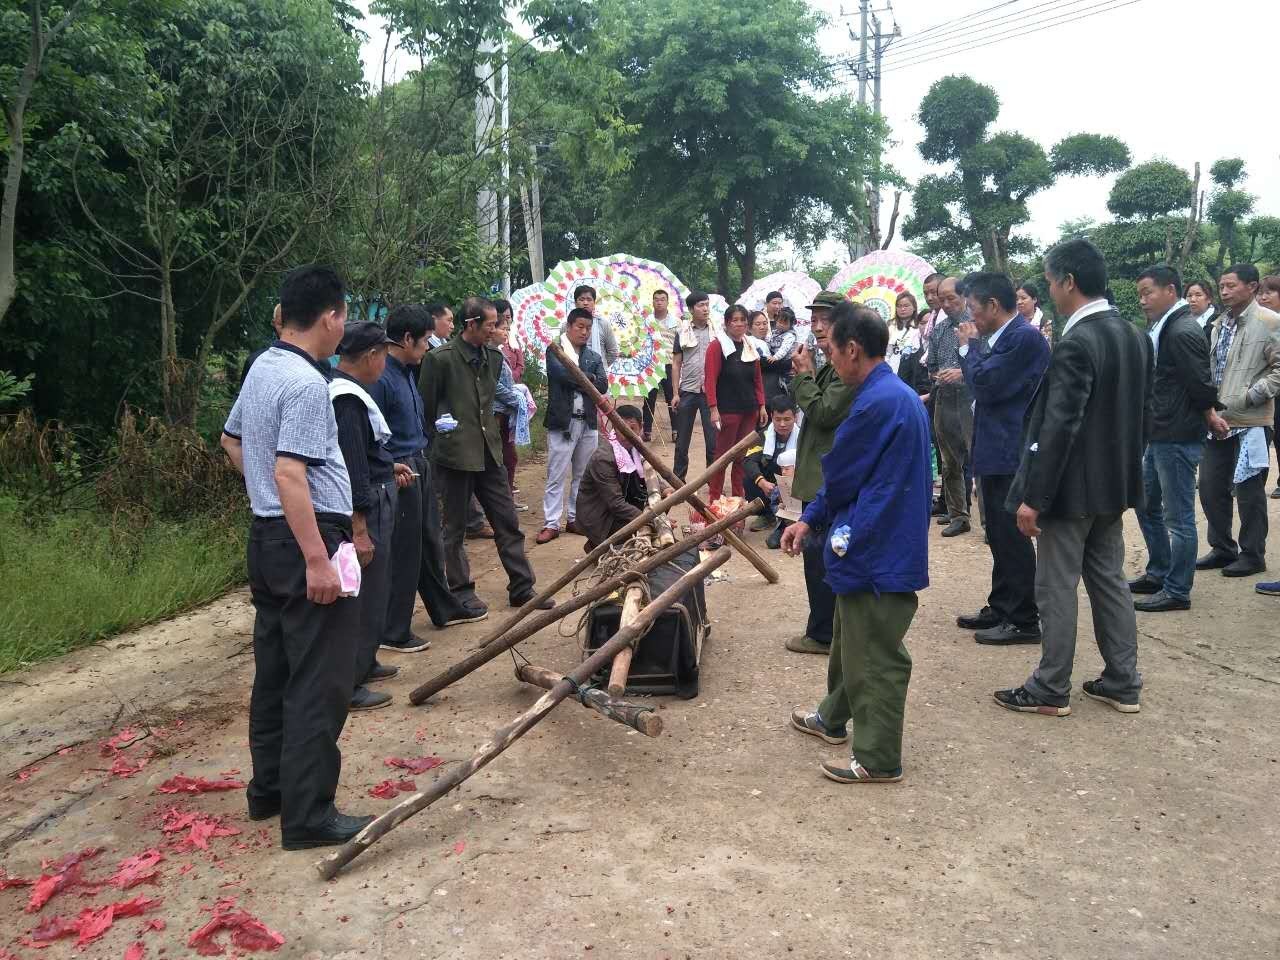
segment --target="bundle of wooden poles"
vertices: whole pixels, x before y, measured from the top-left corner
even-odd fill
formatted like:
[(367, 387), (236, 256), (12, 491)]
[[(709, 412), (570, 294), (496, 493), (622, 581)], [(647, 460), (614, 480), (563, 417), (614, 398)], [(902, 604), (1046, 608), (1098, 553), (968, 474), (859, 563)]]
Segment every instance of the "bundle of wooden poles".
[[(532, 706), (494, 733), (475, 753), (423, 790), (407, 796), (371, 823), (360, 834), (315, 864), (323, 879), (332, 879), (341, 869), (401, 823), (432, 805), (498, 756), (563, 701), (571, 697), (608, 718), (653, 737), (662, 731), (661, 717), (650, 708), (623, 702), (634, 647), (661, 615), (733, 555), (727, 546), (713, 552), (656, 597), (648, 598), (645, 575), (712, 538), (720, 535), (771, 583), (778, 583), (778, 573), (732, 529), (764, 506), (757, 500), (680, 541), (665, 514), (684, 502), (710, 520), (713, 515), (696, 491), (758, 440), (754, 433), (741, 441), (693, 480), (683, 483), (627, 425), (555, 343), (549, 349), (610, 420), (615, 430), (627, 439), (660, 477), (675, 489), (664, 498), (648, 471), (648, 508), (590, 552), (483, 639), (471, 654), (414, 690), (409, 699), (418, 705), (546, 627), (589, 605), (620, 593), (622, 610), (618, 631), (567, 674), (528, 663), (516, 667), (518, 679), (547, 690)], [(644, 558), (547, 611), (531, 616), (539, 604), (588, 573), (604, 555), (635, 538), (643, 548)], [(589, 685), (592, 677), (610, 667), (607, 691)]]

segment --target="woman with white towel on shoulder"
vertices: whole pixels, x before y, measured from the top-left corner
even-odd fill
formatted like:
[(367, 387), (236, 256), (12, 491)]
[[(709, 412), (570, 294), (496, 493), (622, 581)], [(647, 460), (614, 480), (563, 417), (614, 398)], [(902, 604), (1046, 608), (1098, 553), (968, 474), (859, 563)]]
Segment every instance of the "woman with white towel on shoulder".
[[(724, 331), (714, 338), (708, 346), (705, 365), (704, 389), (712, 420), (717, 429), (716, 459), (722, 456), (742, 440), (767, 422), (760, 354), (748, 333), (749, 316), (746, 307), (734, 305), (725, 310)], [(735, 496), (744, 497), (744, 457), (734, 459), (732, 471), (732, 491)], [(710, 502), (719, 499), (723, 489), (724, 471), (719, 471), (709, 482)]]

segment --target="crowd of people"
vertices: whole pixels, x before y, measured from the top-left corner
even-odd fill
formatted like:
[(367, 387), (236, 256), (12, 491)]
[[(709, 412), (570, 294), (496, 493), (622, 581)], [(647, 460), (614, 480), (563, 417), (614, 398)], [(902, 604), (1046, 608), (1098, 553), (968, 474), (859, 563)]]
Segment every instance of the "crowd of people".
[[(710, 495), (758, 498), (766, 505), (755, 525), (769, 547), (802, 557), (808, 613), (803, 632), (785, 639), (787, 651), (829, 656), (826, 697), (815, 708), (792, 711), (793, 727), (835, 745), (854, 737), (849, 759), (822, 764), (823, 775), (844, 783), (897, 781), (911, 659), (903, 644), (928, 577), (928, 527), (935, 518), (948, 538), (970, 533), (974, 497), (993, 565), (987, 603), (956, 618), (982, 645), (1040, 644), (1040, 663), (1023, 684), (994, 692), (995, 702), (1014, 711), (1069, 715), (1079, 581), (1084, 578), (1105, 670), (1082, 691), (1126, 714), (1141, 708), (1135, 614), (1188, 610), (1196, 570), (1243, 578), (1265, 571), (1267, 477), (1280, 379), (1280, 277), (1261, 277), (1251, 264), (1229, 266), (1216, 285), (1182, 282), (1175, 269), (1155, 264), (1137, 282), (1147, 333), (1119, 315), (1108, 298), (1106, 263), (1092, 243), (1073, 239), (1045, 255), (1045, 279), (1062, 327), (1055, 342), (1035, 285), (990, 272), (927, 278), (923, 311), (910, 293), (899, 295), (891, 321), (830, 291), (814, 297), (806, 336), (777, 292), (755, 313), (737, 304), (713, 318), (707, 294), (693, 293), (677, 314), (661, 290), (652, 309), (671, 337), (672, 361), (662, 384), (639, 405), (621, 404), (615, 414), (648, 442), (660, 393), (668, 403), (678, 477), (686, 479), (695, 424), (700, 420), (707, 466), (756, 431), (761, 439), (710, 479)], [(509, 345), (510, 304), (471, 296), (454, 312), (443, 305), (399, 304), (382, 323), (347, 321), (345, 284), (328, 268), (309, 265), (285, 276), (274, 323), (278, 340), (249, 358), (221, 443), (244, 478), (254, 516), (248, 548), (256, 670), (250, 709), (250, 817), (281, 816), (282, 841), (290, 849), (345, 842), (370, 821), (337, 812), (338, 736), (349, 711), (385, 707), (391, 696), (371, 686), (398, 673), (378, 652), (418, 653), (430, 645), (410, 628), (417, 597), (439, 630), (487, 618), (467, 557), (467, 538), (493, 537), (513, 608), (536, 598), (519, 515), (515, 439), (527, 435), (535, 401), (520, 380), (525, 357)], [(570, 532), (594, 548), (644, 510), (647, 494), (639, 452), (630, 440), (602, 427), (609, 412), (607, 369), (619, 350), (610, 323), (595, 321), (595, 291), (584, 285), (546, 357), (547, 474), (540, 545)], [(1124, 576), (1123, 515), (1135, 508), (1149, 558), (1139, 577)], [(1197, 558), (1196, 489), (1208, 523), (1209, 552)], [(801, 510), (783, 517), (783, 482)], [(1258, 583), (1260, 593), (1280, 595), (1280, 583)]]

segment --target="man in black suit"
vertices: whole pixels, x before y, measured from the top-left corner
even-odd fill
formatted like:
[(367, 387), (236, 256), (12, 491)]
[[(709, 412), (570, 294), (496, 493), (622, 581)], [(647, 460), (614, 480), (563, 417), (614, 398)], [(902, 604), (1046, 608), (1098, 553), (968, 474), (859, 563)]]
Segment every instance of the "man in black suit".
[(1181, 295), (1181, 281), (1177, 270), (1164, 264), (1145, 269), (1136, 282), (1140, 305), (1146, 317), (1155, 355), (1154, 385), (1152, 395), (1152, 432), (1143, 461), (1145, 505), (1136, 512), (1149, 555), (1144, 574), (1128, 584), (1132, 593), (1140, 596), (1134, 607), (1141, 612), (1169, 612), (1189, 609), (1198, 545), (1195, 510), (1196, 473), (1209, 432), (1225, 436), (1230, 430), (1217, 411), (1217, 391), (1210, 374), (1208, 343), (1191, 307)]
[(1090, 241), (1079, 239), (1061, 243), (1044, 255), (1045, 275), (1058, 313), (1069, 318), (1033, 402), (1018, 470), (1007, 502), (1024, 536), (1039, 538), (1036, 592), (1043, 632), (1041, 663), (1022, 687), (995, 691), (996, 702), (1010, 710), (1054, 716), (1069, 716), (1070, 685), (1076, 640), (1078, 583), (1083, 575), (1092, 608), (1094, 635), (1106, 667), (1099, 679), (1083, 683), (1083, 693), (1124, 713), (1138, 713), (1141, 679), (1137, 670), (1136, 614), (1124, 573), (1123, 513), (1143, 502), (1142, 459), (1149, 430), (1152, 365), (1151, 341), (1118, 314), (1106, 301), (1107, 271), (1102, 254)]
[(973, 321), (962, 323), (957, 330), (963, 377), (975, 400), (972, 460), (986, 514), (986, 531), (993, 562), (991, 588), (986, 606), (975, 615), (958, 617), (959, 627), (976, 630), (975, 639), (979, 644), (1000, 645), (1040, 642), (1041, 632), (1035, 593), (1036, 558), (1033, 544), (1018, 531), (1015, 514), (1004, 505), (1019, 463), (1022, 427), (1029, 404), (1048, 365), (1051, 352), (1045, 337), (1017, 312), (1014, 286), (1004, 273), (981, 272), (968, 275), (964, 281), (968, 309)]

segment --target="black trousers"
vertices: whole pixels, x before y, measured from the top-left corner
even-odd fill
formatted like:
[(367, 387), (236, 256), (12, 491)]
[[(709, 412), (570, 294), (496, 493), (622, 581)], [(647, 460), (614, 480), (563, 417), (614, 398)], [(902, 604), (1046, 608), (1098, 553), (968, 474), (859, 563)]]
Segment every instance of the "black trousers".
[(504, 464), (495, 461), (485, 446), (485, 469), (478, 472), (457, 470), (441, 465), (437, 467), (443, 483), (443, 537), (445, 568), (449, 587), (462, 603), (478, 602), (465, 547), (466, 506), (473, 495), (478, 499), (493, 531), (500, 560), (508, 576), (508, 594), (511, 601), (522, 601), (532, 595), (535, 579), (525, 553), (523, 534), (508, 483)]
[(669, 409), (673, 397), (671, 381), (671, 367), (668, 363), (665, 369), (665, 375), (658, 387), (648, 393), (643, 406), (643, 429), (646, 434), (650, 433), (653, 426), (657, 395), (660, 390)]
[[(247, 550), (248, 576), (256, 614), (253, 637), (255, 672), (250, 704), (249, 741), (253, 773), (247, 792), (250, 803), (261, 807), (281, 804), (281, 832), (287, 838), (319, 829), (331, 814), (342, 762), (337, 740), (347, 717), (353, 685), (359, 623), (359, 601), (354, 598), (340, 598), (330, 605), (318, 605), (307, 599), (306, 567), (302, 552), (284, 518), (254, 518)], [(350, 535), (349, 517), (318, 514), (319, 530), (330, 556)]]
[(806, 589), (809, 606), (809, 612), (806, 628), (806, 636), (820, 643), (829, 645), (832, 641), (835, 609), (835, 596), (825, 580), (826, 531), (810, 533), (805, 539), (802, 555)]
[[(1269, 525), (1265, 484), (1270, 470), (1265, 469), (1240, 485), (1233, 485), (1233, 478), (1240, 447), (1240, 436), (1234, 436), (1224, 440), (1211, 439), (1207, 441), (1200, 465), (1199, 493), (1201, 505), (1207, 521), (1207, 539), (1214, 552), (1260, 564), (1265, 563), (1265, 551)], [(1233, 536), (1233, 489), (1240, 516), (1239, 543)]]
[(365, 522), (375, 551), (372, 560), (362, 570), (360, 594), (358, 600), (360, 611), (360, 633), (354, 673), (356, 687), (364, 682), (373, 666), (378, 648), (385, 635), (391, 584), (392, 556), (392, 543), (397, 510), (398, 494), (395, 480), (378, 485), (371, 485), (371, 505), (365, 512)]
[(716, 460), (715, 451), (717, 431), (711, 421), (710, 410), (705, 394), (681, 391), (679, 407), (674, 412), (674, 424), (677, 435), (676, 450), (674, 458), (673, 471), (682, 481), (687, 479), (687, 472), (689, 464), (689, 450), (695, 421), (700, 415), (705, 447), (706, 465), (710, 466)]
[(1020, 627), (1038, 627), (1039, 613), (1035, 597), (1036, 557), (1034, 544), (1017, 529), (1016, 515), (1008, 511), (1004, 504), (1013, 480), (1013, 475), (979, 477), (982, 501), (985, 505), (986, 530), (993, 562), (991, 589), (987, 604), (1007, 622)]
[(445, 573), (440, 517), (430, 464), (419, 454), (402, 461), (419, 475), (415, 483), (398, 491), (397, 513), (391, 548), (391, 573), (384, 636), (389, 643), (402, 643), (410, 637), (415, 592), (422, 598), (427, 614), (435, 626), (440, 627), (450, 620), (462, 616), (462, 606), (449, 589)]

